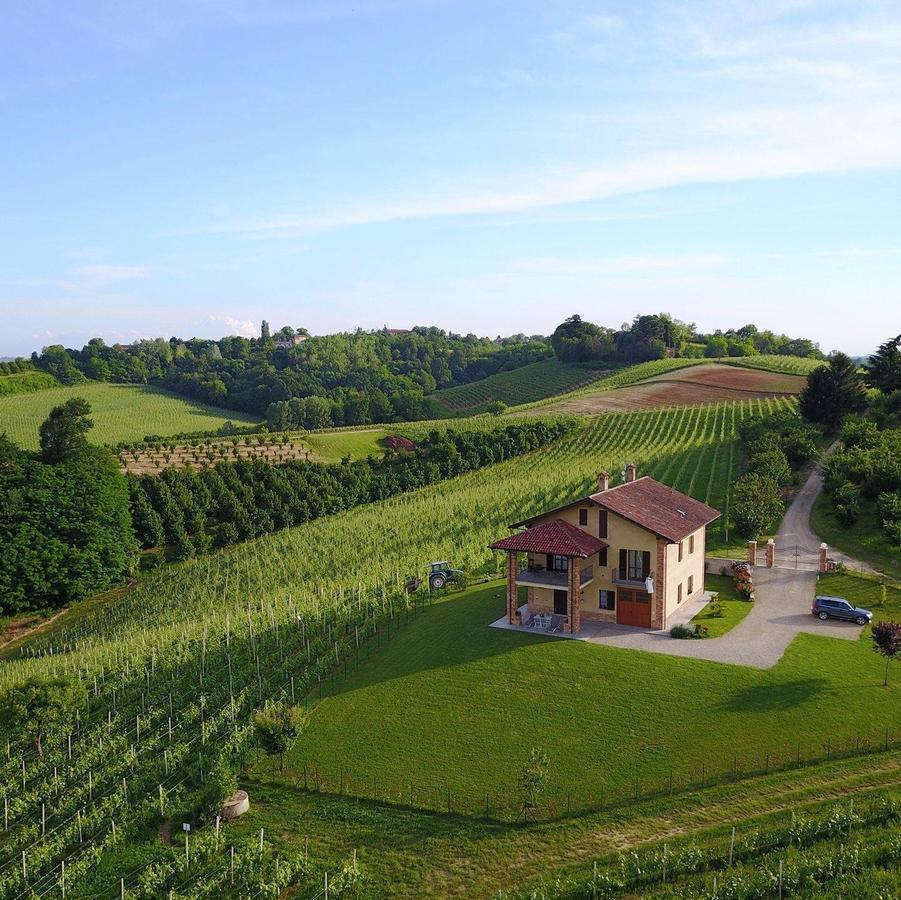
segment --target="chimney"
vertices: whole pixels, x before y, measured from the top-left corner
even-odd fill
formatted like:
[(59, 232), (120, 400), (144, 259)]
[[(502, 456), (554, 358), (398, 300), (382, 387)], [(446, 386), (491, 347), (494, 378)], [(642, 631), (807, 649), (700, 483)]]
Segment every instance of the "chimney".
[(597, 486), (598, 492), (603, 492), (607, 490), (609, 486), (609, 482), (610, 476), (608, 472), (602, 471), (598, 477)]
[(636, 468), (635, 464), (630, 463), (625, 466), (625, 482), (627, 483), (632, 482), (636, 480)]

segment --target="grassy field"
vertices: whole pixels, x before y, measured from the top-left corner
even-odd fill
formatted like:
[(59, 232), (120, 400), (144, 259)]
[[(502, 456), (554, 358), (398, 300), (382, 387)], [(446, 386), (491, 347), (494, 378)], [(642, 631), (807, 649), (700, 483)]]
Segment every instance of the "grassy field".
[(53, 387), (58, 387), (59, 383), (56, 378), (48, 373), (40, 371), (29, 371), (8, 375), (0, 375), (0, 397), (31, 393)]
[(851, 528), (840, 525), (834, 515), (831, 501), (824, 492), (815, 501), (811, 513), (811, 526), (815, 534), (822, 540), (854, 558), (868, 563), (878, 570), (897, 580), (901, 580), (901, 548), (891, 543), (877, 518), (874, 503), (861, 497), (861, 515)]
[[(827, 738), (834, 747), (860, 737), (879, 742), (887, 728), (897, 732), (901, 674), (882, 687), (883, 661), (872, 652), (868, 636), (854, 642), (801, 634), (774, 668), (766, 671), (492, 629), (487, 624), (504, 614), (503, 588), (500, 582), (443, 600), (396, 635), (386, 649), (368, 658), (313, 709), (309, 734), (289, 756), (289, 769), (278, 779), (291, 786), (302, 785), (304, 768), (318, 767), (336, 790), (341, 771), (346, 791), (402, 798), (412, 791), (450, 792), (458, 809), (483, 809), (487, 793), (496, 805), (513, 798), (512, 775), (533, 745), (544, 748), (552, 761), (549, 793), (561, 807), (569, 794), (574, 808), (605, 791), (608, 797), (627, 795), (636, 780), (662, 785), (672, 772), (676, 784), (701, 781), (703, 764), (708, 776), (732, 770), (761, 767), (768, 752), (771, 762), (826, 753)], [(856, 593), (855, 599), (874, 605), (879, 585), (846, 576), (829, 579), (828, 592)], [(889, 589), (885, 616), (901, 612), (901, 590)]]
[(432, 409), (437, 416), (456, 415), (472, 415), (486, 411), (488, 404), (493, 401), (500, 401), (510, 406), (526, 404), (564, 393), (602, 378), (606, 372), (564, 363), (556, 359), (548, 359), (506, 372), (502, 372), (473, 383), (445, 389), (436, 392), (428, 398)]
[(372, 455), (381, 455), (385, 449), (380, 443), (390, 432), (381, 425), (353, 430), (321, 431), (308, 433), (303, 436), (303, 440), (322, 462), (338, 462), (345, 457), (350, 457), (353, 461)]
[(91, 403), (94, 426), (88, 436), (92, 443), (115, 444), (124, 441), (139, 441), (149, 434), (165, 436), (186, 432), (218, 429), (228, 419), (237, 424), (252, 424), (259, 420), (247, 415), (207, 406), (158, 388), (148, 386), (89, 383), (84, 385), (50, 388), (33, 393), (0, 397), (0, 433), (6, 432), (9, 438), (25, 449), (38, 449), (38, 427), (52, 408), (73, 397), (82, 397)]
[(718, 592), (718, 597), (723, 609), (723, 616), (713, 616), (707, 606), (691, 620), (695, 623), (705, 626), (710, 637), (717, 637), (729, 631), (745, 618), (753, 606), (752, 602), (742, 599), (736, 594), (732, 577), (718, 575), (707, 575), (705, 579), (705, 589)]

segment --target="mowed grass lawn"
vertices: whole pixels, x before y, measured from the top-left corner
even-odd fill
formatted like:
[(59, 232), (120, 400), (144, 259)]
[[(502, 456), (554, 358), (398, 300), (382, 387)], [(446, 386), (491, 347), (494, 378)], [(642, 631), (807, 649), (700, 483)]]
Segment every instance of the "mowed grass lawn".
[(94, 425), (87, 437), (94, 444), (116, 444), (123, 441), (141, 441), (146, 435), (155, 434), (164, 437), (184, 432), (215, 431), (228, 419), (237, 424), (254, 424), (260, 420), (248, 415), (208, 406), (159, 388), (145, 385), (126, 385), (102, 383), (89, 383), (75, 386), (51, 388), (32, 393), (0, 397), (0, 434), (6, 432), (8, 437), (23, 448), (33, 450), (39, 447), (38, 428), (52, 408), (73, 397), (82, 397), (91, 404)]
[[(411, 784), (415, 792), (450, 790), (462, 808), (478, 809), (487, 794), (514, 799), (517, 773), (532, 746), (545, 749), (551, 761), (549, 796), (561, 801), (571, 791), (575, 802), (604, 789), (607, 797), (627, 792), (637, 776), (645, 786), (662, 784), (673, 769), (676, 785), (700, 779), (702, 764), (707, 774), (731, 770), (734, 754), (739, 768), (762, 766), (767, 751), (772, 764), (795, 758), (799, 745), (803, 759), (857, 739), (882, 740), (887, 728), (901, 739), (901, 666), (896, 666), (887, 689), (882, 686), (884, 663), (872, 650), (867, 634), (858, 642), (800, 634), (775, 668), (765, 671), (488, 628), (504, 611), (503, 589), (499, 583), (444, 599), (412, 622), (335, 685), (334, 693), (313, 706), (309, 730), (289, 755), (287, 771), (278, 778), (302, 785), (304, 767), (318, 766), (335, 790), (342, 769), (350, 792), (405, 798)], [(879, 586), (853, 579), (858, 601), (878, 599)], [(883, 618), (901, 611), (901, 591), (890, 589)], [(847, 585), (832, 583), (828, 590), (838, 593)], [(271, 762), (261, 764), (269, 777)]]
[(386, 450), (380, 443), (389, 433), (384, 427), (377, 427), (348, 430), (311, 432), (303, 435), (302, 440), (323, 462), (338, 462), (345, 457), (349, 457), (353, 460), (363, 459), (371, 455), (381, 456)]

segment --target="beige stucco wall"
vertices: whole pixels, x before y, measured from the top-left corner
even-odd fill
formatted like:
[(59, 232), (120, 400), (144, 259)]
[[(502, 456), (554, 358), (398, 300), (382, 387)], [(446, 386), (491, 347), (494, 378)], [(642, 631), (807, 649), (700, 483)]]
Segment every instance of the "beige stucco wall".
[[(601, 568), (597, 555), (584, 560), (583, 566), (593, 565), (594, 579), (582, 592), (582, 618), (603, 621), (615, 621), (615, 612), (599, 609), (598, 590), (617, 590), (613, 578), (617, 568), (620, 548), (650, 552), (652, 574), (656, 568), (657, 554), (656, 535), (616, 513), (608, 512), (607, 565)], [(693, 553), (689, 553), (689, 537), (684, 538), (682, 563), (678, 563), (678, 543), (667, 544), (665, 599), (667, 619), (678, 607), (678, 584), (683, 584), (682, 605), (704, 590), (705, 527), (694, 532), (695, 544)], [(599, 507), (576, 503), (564, 509), (549, 513), (536, 520), (533, 526), (559, 518), (584, 529), (594, 535), (598, 534)], [(553, 593), (551, 589), (535, 588), (533, 601), (529, 608), (534, 612), (546, 612), (553, 610)], [(579, 526), (579, 509), (588, 509), (588, 526)], [(544, 564), (544, 555), (529, 554), (529, 561)], [(689, 576), (694, 576), (693, 591), (689, 596), (687, 585)], [(660, 590), (660, 585), (655, 585), (655, 592)]]
[[(704, 579), (705, 537), (706, 529), (703, 527), (694, 532), (694, 552), (689, 553), (690, 537), (683, 539), (683, 558), (681, 564), (678, 560), (678, 544), (672, 543), (667, 546), (666, 581), (666, 613), (668, 617), (681, 606), (704, 591)], [(693, 592), (688, 594), (688, 579), (693, 575)], [(682, 604), (678, 603), (678, 584), (682, 584)]]

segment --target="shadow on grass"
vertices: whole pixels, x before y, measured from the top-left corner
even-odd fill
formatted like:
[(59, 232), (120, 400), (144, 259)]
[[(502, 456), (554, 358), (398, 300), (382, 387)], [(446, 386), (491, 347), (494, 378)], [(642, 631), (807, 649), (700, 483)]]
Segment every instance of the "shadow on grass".
[(719, 706), (718, 710), (734, 712), (762, 712), (791, 709), (808, 701), (815, 697), (834, 692), (827, 680), (819, 678), (805, 678), (780, 684), (777, 689), (769, 683), (753, 685), (739, 691)]

